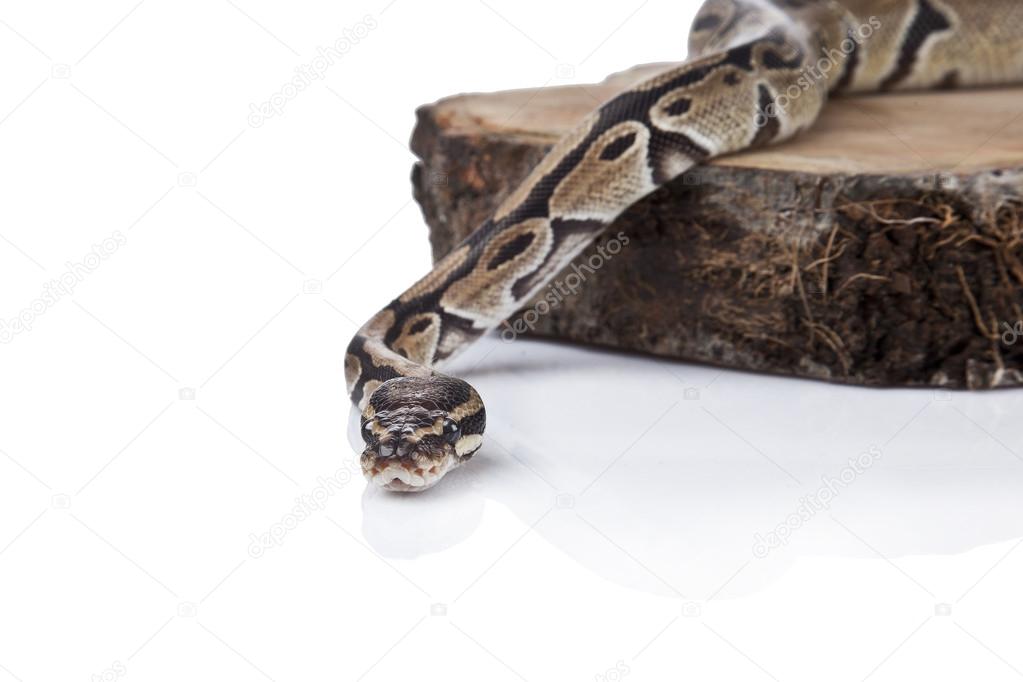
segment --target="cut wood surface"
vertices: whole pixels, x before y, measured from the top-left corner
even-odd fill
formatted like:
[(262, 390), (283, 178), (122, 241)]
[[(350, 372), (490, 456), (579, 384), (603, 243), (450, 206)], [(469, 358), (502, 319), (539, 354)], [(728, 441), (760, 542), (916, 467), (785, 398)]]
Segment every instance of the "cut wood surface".
[[(1023, 383), (1023, 88), (847, 97), (830, 103), (813, 129), (781, 145), (720, 158), (677, 179), (624, 213), (607, 234), (624, 233), (629, 243), (550, 310), (530, 304), (529, 333), (724, 366), (867, 385), (925, 385), (982, 389)], [(419, 160), (413, 174), (414, 190), (429, 225), (436, 259), (476, 227), (534, 166), (556, 139), (601, 102), (666, 65), (649, 65), (615, 75), (602, 84), (455, 96), (421, 108), (412, 143)], [(597, 254), (596, 246), (576, 260), (578, 264)]]

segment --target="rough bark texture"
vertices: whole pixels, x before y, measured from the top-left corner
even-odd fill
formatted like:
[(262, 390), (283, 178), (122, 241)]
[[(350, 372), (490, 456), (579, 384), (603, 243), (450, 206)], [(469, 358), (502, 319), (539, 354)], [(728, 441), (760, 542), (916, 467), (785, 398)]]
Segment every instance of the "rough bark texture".
[[(731, 156), (690, 172), (628, 210), (598, 243), (557, 279), (578, 285), (549, 311), (539, 297), (518, 315), (538, 335), (742, 369), (865, 385), (930, 386), (977, 389), (1023, 385), (1023, 119), (1016, 118), (1023, 89), (848, 98), (830, 103), (815, 130), (776, 148)], [(606, 97), (657, 68), (653, 65), (620, 74), (599, 85), (453, 97), (420, 109), (412, 146), (420, 161), (413, 170), (414, 191), (428, 223), (435, 259), (473, 230), (537, 163), (556, 138)], [(614, 255), (596, 250), (620, 231), (629, 243)], [(601, 265), (591, 273), (584, 266), (592, 258)]]

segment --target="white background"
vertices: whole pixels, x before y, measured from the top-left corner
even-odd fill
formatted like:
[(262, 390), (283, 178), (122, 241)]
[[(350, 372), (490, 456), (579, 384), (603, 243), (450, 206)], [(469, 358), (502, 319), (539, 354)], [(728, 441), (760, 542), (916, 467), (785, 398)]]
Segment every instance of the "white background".
[[(3, 3), (0, 12), (0, 319), (14, 319), (62, 275), (76, 285), (32, 314), (31, 328), (8, 336), (0, 354), (0, 680), (136, 680), (637, 679), (1014, 679), (1021, 676), (1023, 398), (1015, 391), (979, 395), (841, 388), (531, 342), (487, 339), (458, 365), (486, 398), (491, 422), (483, 454), (426, 495), (400, 497), (369, 490), (354, 472), (351, 414), (343, 386), (342, 352), (355, 327), (430, 267), (425, 228), (410, 194), (408, 141), (415, 107), (454, 92), (594, 81), (636, 63), (680, 59), (695, 2), (452, 2), (276, 3), (254, 0), (103, 2)], [(315, 83), (257, 128), (249, 125), (250, 104), (266, 101), (318, 53), (369, 16), (375, 26)], [(753, 546), (858, 455), (878, 454), (828, 505), (800, 522), (785, 545), (759, 557)], [(326, 507), (293, 524), (296, 498), (324, 493)], [(108, 237), (115, 248), (91, 270), (78, 265)], [(261, 551), (250, 538), (273, 532), (277, 543)]]

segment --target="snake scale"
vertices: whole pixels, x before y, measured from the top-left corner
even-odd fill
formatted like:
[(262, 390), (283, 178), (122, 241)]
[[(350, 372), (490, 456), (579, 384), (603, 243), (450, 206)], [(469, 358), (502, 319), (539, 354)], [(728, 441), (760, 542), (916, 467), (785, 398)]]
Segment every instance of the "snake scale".
[(812, 125), (830, 94), (989, 85), (1023, 81), (1023, 3), (1018, 0), (708, 0), (696, 14), (689, 38), (690, 59), (614, 96), (567, 133), (492, 215), (427, 274), (368, 321), (349, 344), (343, 365), (352, 401), (362, 410), (361, 433), (365, 443), (360, 465), (368, 480), (389, 490), (416, 491), (428, 488), (480, 450), (486, 418), (482, 399), (468, 383), (433, 369), (520, 309), (628, 207), (693, 166), (714, 157), (783, 140)]

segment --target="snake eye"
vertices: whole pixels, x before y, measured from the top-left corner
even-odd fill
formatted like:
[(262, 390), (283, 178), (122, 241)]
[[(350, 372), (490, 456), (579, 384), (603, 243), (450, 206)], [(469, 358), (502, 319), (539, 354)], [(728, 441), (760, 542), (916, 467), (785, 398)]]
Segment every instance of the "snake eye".
[(453, 444), (460, 438), (461, 434), (459, 425), (449, 418), (446, 418), (443, 426), (443, 434), (446, 441)]
[(369, 441), (373, 434), (373, 421), (367, 421), (363, 424), (362, 433), (364, 440)]

